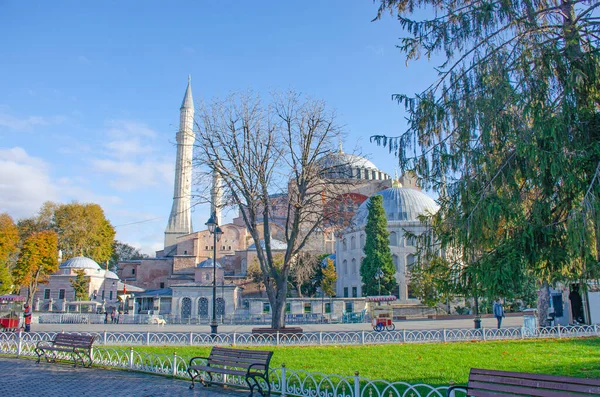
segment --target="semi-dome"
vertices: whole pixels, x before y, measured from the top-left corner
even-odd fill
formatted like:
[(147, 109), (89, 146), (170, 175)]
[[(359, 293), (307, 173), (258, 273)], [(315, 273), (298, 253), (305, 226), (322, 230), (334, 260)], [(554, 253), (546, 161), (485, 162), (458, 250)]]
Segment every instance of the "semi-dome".
[[(196, 266), (199, 268), (212, 268), (214, 267), (212, 258), (209, 258), (201, 262)], [(216, 262), (216, 267), (218, 268), (222, 268), (222, 266), (218, 263), (220, 262)]]
[(81, 256), (77, 256), (79, 257), (74, 257), (62, 263), (58, 268), (65, 269), (84, 269), (101, 270), (100, 266), (93, 260), (89, 258)]
[[(399, 187), (393, 187), (376, 193), (383, 197), (383, 205), (388, 222), (409, 221), (417, 221), (419, 215), (436, 213), (440, 208), (434, 200), (422, 192), (416, 189)], [(370, 201), (370, 197), (359, 206), (352, 223), (356, 226), (361, 226), (366, 225), (368, 213), (367, 205)]]
[(119, 279), (118, 275), (111, 271), (106, 271), (104, 277), (104, 278), (109, 279), (114, 279), (118, 280)]
[(353, 179), (376, 180), (386, 180), (391, 178), (385, 172), (381, 171), (369, 160), (361, 156), (343, 152), (341, 149), (336, 152), (332, 152), (320, 159), (319, 163), (322, 168), (324, 173), (327, 178), (336, 179)]

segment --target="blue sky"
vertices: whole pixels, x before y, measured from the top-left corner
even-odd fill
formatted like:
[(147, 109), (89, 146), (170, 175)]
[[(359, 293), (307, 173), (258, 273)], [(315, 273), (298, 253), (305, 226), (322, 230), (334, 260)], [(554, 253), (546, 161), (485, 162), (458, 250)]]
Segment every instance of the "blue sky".
[[(163, 235), (172, 203), (175, 149), (174, 140), (188, 74), (192, 75), (193, 92), (196, 103), (251, 88), (266, 95), (273, 90), (292, 89), (322, 100), (338, 113), (338, 122), (345, 127), (344, 149), (348, 152), (358, 151), (393, 176), (396, 159), (384, 149), (368, 142), (372, 134), (396, 135), (406, 128), (402, 107), (390, 99), (393, 93), (413, 94), (424, 89), (435, 79), (433, 65), (423, 60), (406, 66), (404, 56), (395, 47), (402, 32), (397, 21), (389, 16), (371, 23), (378, 6), (369, 0), (285, 1), (241, 1), (224, 3), (213, 1), (42, 1), (0, 0), (0, 54), (0, 212), (7, 212), (16, 219), (34, 215), (44, 201), (100, 203), (117, 231), (117, 238), (150, 253), (162, 247)], [(192, 214), (195, 230), (201, 229), (209, 214), (206, 206), (197, 206)]]

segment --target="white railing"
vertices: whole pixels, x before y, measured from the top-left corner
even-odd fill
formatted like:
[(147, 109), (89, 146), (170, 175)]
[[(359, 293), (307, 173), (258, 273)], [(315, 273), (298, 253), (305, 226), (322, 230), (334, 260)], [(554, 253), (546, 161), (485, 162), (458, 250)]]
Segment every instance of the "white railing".
[[(209, 333), (187, 332), (80, 332), (80, 334), (95, 335), (97, 345), (119, 346), (144, 345), (166, 345), (211, 346), (216, 344), (225, 345), (259, 346), (278, 345), (355, 345), (412, 343), (453, 342), (481, 340), (505, 340), (574, 337), (600, 336), (600, 326), (595, 325), (561, 326), (534, 329), (518, 328), (445, 329), (431, 330), (402, 330), (377, 332), (373, 331), (311, 332), (296, 334), (277, 333), (273, 334), (255, 334), (247, 332), (220, 333), (214, 336)], [(0, 332), (0, 342), (18, 341), (35, 342), (42, 340), (51, 340), (57, 332), (20, 333), (8, 332)]]
[[(360, 376), (358, 372), (351, 376), (335, 375), (309, 372), (300, 370), (291, 370), (284, 366), (269, 370), (272, 393), (293, 397), (311, 397), (315, 396), (332, 397), (336, 396), (343, 397), (402, 397), (406, 396), (417, 397), (445, 397), (448, 386), (435, 386), (424, 384), (412, 385), (408, 383), (399, 381), (393, 382), (382, 380), (371, 380)], [(190, 357), (179, 356), (175, 352), (171, 355), (149, 354), (135, 351), (133, 347), (122, 349), (99, 347), (94, 347), (92, 355), (94, 364), (106, 367), (110, 367), (183, 378), (189, 378), (187, 370)], [(20, 338), (1, 338), (0, 343), (0, 354), (10, 354), (22, 357), (37, 357), (34, 351), (36, 345), (35, 338), (27, 338), (27, 334)], [(244, 377), (213, 375), (214, 380), (232, 386), (245, 386)], [(58, 357), (67, 360), (71, 359), (66, 353)], [(457, 390), (456, 397), (463, 397), (465, 393)]]

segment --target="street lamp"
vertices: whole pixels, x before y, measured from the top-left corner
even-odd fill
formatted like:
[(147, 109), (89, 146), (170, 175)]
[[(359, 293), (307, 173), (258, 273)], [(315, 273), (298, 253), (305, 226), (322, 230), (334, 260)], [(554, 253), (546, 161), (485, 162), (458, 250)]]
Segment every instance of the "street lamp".
[(379, 291), (378, 295), (381, 295), (381, 280), (384, 276), (384, 274), (382, 270), (380, 269), (379, 268), (375, 275), (375, 277), (378, 281), (378, 285)]
[(222, 234), (222, 231), (217, 222), (216, 212), (214, 212), (206, 223), (206, 225), (210, 233), (214, 235), (213, 256), (213, 282), (212, 313), (212, 318), (210, 326), (211, 328), (211, 334), (216, 335), (217, 333), (216, 307), (216, 258), (217, 242), (219, 241)]

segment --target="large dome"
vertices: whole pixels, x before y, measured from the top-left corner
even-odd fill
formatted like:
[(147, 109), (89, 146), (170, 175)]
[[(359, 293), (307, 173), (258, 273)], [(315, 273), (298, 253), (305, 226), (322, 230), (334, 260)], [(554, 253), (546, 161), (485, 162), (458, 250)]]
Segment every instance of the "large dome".
[(100, 266), (93, 260), (89, 258), (81, 256), (77, 256), (79, 257), (74, 257), (66, 261), (59, 266), (59, 268), (64, 269), (70, 269), (68, 268), (77, 269), (84, 269), (101, 270)]
[[(418, 190), (410, 188), (394, 187), (382, 191), (376, 194), (383, 197), (383, 205), (388, 222), (409, 221), (417, 221), (419, 215), (436, 213), (439, 209), (439, 207), (432, 198)], [(368, 213), (367, 205), (370, 201), (370, 198), (360, 205), (352, 221), (353, 225), (358, 226), (366, 225)]]
[(333, 179), (354, 179), (377, 180), (385, 180), (390, 179), (389, 175), (379, 170), (372, 162), (365, 158), (357, 155), (346, 153), (341, 150), (330, 153), (323, 157), (319, 162), (326, 177)]

